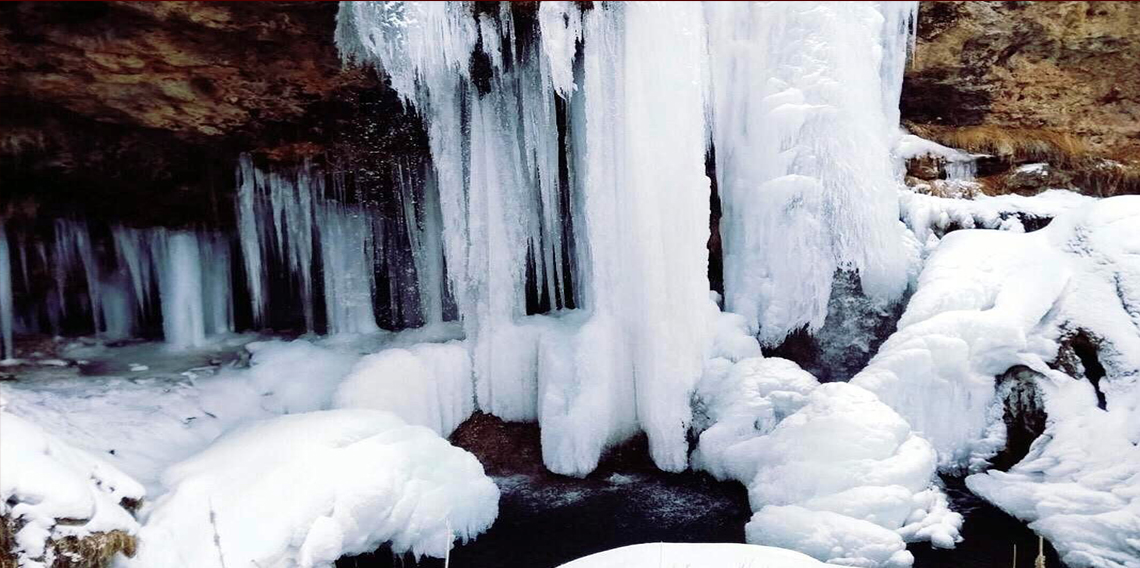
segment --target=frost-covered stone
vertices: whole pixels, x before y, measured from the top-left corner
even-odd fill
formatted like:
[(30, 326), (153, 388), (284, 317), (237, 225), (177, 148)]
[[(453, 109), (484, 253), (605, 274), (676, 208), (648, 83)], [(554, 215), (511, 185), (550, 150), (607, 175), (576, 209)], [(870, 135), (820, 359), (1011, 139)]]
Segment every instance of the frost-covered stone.
[(57, 550), (53, 542), (73, 537), (77, 539), (109, 539), (113, 533), (133, 537), (140, 528), (130, 509), (138, 506), (145, 493), (142, 485), (102, 459), (74, 447), (20, 416), (0, 409), (0, 516), (15, 529), (13, 551), (0, 551), (0, 555), (12, 553), (21, 567), (36, 568), (54, 566)]

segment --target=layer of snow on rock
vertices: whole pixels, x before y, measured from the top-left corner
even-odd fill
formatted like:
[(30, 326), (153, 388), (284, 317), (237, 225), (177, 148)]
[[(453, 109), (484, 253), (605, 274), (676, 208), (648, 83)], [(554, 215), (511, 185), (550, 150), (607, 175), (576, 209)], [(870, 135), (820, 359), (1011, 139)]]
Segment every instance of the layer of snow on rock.
[[(877, 357), (851, 382), (875, 392), (935, 445), (943, 468), (981, 470), (1006, 440), (1001, 405), (994, 397), (994, 377), (1017, 364), (1037, 370), (1048, 417), (1047, 428), (1024, 459), (1007, 473), (993, 472), (971, 476), (967, 482), (974, 491), (1024, 521), (1054, 544), (1069, 566), (1130, 567), (1140, 566), (1140, 405), (1140, 196), (1120, 196), (1089, 203), (1057, 216), (1045, 229), (1025, 235), (1001, 231), (959, 231), (948, 235), (930, 257), (897, 332), (885, 342)], [(1080, 330), (1094, 338), (1105, 374), (1098, 387), (1107, 404), (1100, 409), (1095, 387), (1082, 376), (1072, 377), (1050, 367), (1065, 336)]]
[(900, 190), (900, 206), (902, 219), (928, 251), (937, 245), (939, 236), (950, 228), (968, 229), (973, 228), (1000, 229), (1024, 233), (1023, 218), (1049, 219), (1094, 202), (1094, 198), (1067, 190), (1052, 189), (1033, 196), (1025, 196), (1013, 194), (994, 196), (981, 195), (973, 199), (956, 199), (923, 194), (908, 190)]
[(245, 425), (223, 436), (207, 450), (167, 470), (162, 479), (170, 492), (159, 500), (140, 533), (140, 550), (128, 566), (204, 568), (230, 566), (330, 567), (342, 555), (370, 552), (389, 542), (394, 552), (443, 557), (456, 539), (465, 541), (486, 530), (497, 516), (499, 491), (472, 455), (454, 447), (426, 427), (409, 425), (393, 414), (374, 410), (344, 409), (284, 416)]
[(730, 568), (739, 567), (822, 568), (826, 565), (806, 555), (793, 551), (766, 546), (720, 543), (652, 543), (628, 546), (598, 553), (564, 564), (559, 568)]
[(143, 499), (144, 489), (140, 484), (107, 462), (68, 444), (21, 417), (0, 409), (0, 515), (10, 518), (16, 526), (22, 526), (15, 535), (13, 551), (21, 567), (54, 566), (53, 552), (48, 545), (48, 540), (69, 537), (83, 538), (94, 534), (119, 530), (134, 535), (138, 530), (138, 523), (123, 505)]
[(750, 358), (732, 364), (723, 360), (711, 362), (694, 398), (704, 428), (692, 463), (717, 477), (736, 479), (747, 485), (755, 514), (745, 529), (748, 542), (797, 550), (821, 560), (852, 566), (910, 566), (914, 559), (904, 546), (906, 541), (931, 541), (935, 546), (952, 547), (958, 540), (962, 516), (949, 510), (945, 495), (933, 483), (937, 457), (930, 444), (912, 432), (906, 421), (866, 390), (844, 383), (820, 384), (792, 362), (774, 358)]

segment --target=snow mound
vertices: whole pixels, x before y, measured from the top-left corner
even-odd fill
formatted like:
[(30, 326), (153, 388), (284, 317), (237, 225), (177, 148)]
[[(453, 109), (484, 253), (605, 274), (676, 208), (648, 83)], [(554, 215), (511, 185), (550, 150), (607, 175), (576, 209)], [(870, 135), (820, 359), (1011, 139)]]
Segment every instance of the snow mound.
[(330, 566), (342, 555), (370, 552), (389, 542), (394, 552), (443, 557), (456, 539), (467, 541), (488, 528), (497, 515), (499, 491), (473, 456), (448, 444), (427, 428), (409, 425), (393, 414), (371, 410), (345, 409), (284, 416), (245, 425), (226, 434), (203, 452), (166, 470), (162, 481), (171, 490), (158, 501), (140, 532), (139, 554), (127, 565), (201, 568), (229, 566)]
[(140, 484), (108, 463), (82, 450), (73, 447), (19, 416), (0, 410), (0, 515), (11, 518), (17, 526), (23, 525), (15, 535), (14, 551), (21, 567), (54, 566), (53, 552), (48, 545), (48, 540), (69, 537), (83, 538), (98, 533), (121, 531), (134, 535), (140, 526), (123, 505), (127, 502), (140, 502), (144, 495), (144, 489)]
[[(969, 488), (1010, 513), (1030, 523), (1030, 527), (1051, 541), (1069, 566), (1140, 567), (1140, 414), (1140, 202), (1140, 196), (1121, 196), (1091, 202), (1061, 214), (1041, 231), (1025, 234), (997, 231), (959, 231), (948, 235), (930, 257), (897, 332), (889, 338), (867, 368), (851, 381), (874, 392), (934, 444), (943, 469), (981, 471), (989, 465), (986, 460), (1006, 443), (1001, 404), (995, 398), (995, 376), (1018, 364), (1036, 371), (1049, 422), (1024, 459), (1008, 471), (969, 476)], [(1060, 345), (1077, 332), (1090, 336), (1097, 350), (1067, 373), (1056, 369)], [(1094, 362), (1104, 374), (1083, 367)]]
[(824, 567), (823, 563), (801, 553), (772, 547), (743, 544), (711, 543), (650, 543), (623, 547), (598, 553), (564, 564), (559, 568), (728, 568), (742, 566), (752, 567), (807, 568)]
[(474, 411), (474, 398), (470, 357), (463, 342), (452, 341), (444, 344), (423, 343), (404, 348), (388, 349), (362, 358), (340, 385), (335, 394), (334, 403), (337, 408), (368, 408), (392, 412), (410, 424), (426, 426), (442, 436), (447, 436)]
[(712, 362), (694, 398), (708, 426), (701, 434), (692, 463), (717, 477), (736, 479), (747, 485), (755, 514), (745, 529), (748, 542), (794, 549), (824, 561), (854, 566), (877, 567), (909, 566), (914, 560), (905, 547), (906, 541), (931, 541), (935, 546), (952, 547), (958, 540), (962, 516), (949, 511), (944, 494), (931, 483), (936, 470), (936, 455), (930, 444), (912, 432), (905, 420), (864, 389), (844, 383), (818, 384), (814, 378), (787, 360), (751, 358), (732, 364)]

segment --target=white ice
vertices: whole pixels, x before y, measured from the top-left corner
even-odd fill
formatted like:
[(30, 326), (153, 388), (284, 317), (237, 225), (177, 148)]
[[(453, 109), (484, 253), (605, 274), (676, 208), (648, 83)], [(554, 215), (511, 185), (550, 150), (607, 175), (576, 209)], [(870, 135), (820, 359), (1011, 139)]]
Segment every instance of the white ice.
[(730, 365), (711, 366), (697, 391), (697, 406), (704, 409), (708, 426), (700, 436), (693, 464), (720, 478), (735, 479), (747, 485), (754, 514), (745, 531), (749, 543), (792, 548), (824, 561), (853, 566), (876, 567), (910, 566), (913, 560), (904, 543), (927, 540), (940, 547), (954, 547), (963, 517), (949, 510), (946, 499), (933, 480), (936, 469), (935, 453), (930, 444), (913, 432), (905, 421), (868, 391), (845, 383), (820, 384), (789, 360), (749, 358)]
[(710, 43), (712, 110), (712, 135), (723, 214), (721, 228), (724, 256), (726, 309), (748, 317), (764, 344), (777, 344), (798, 327), (816, 331), (824, 324), (834, 273), (840, 269), (858, 271), (865, 294), (883, 301), (900, 297), (907, 285), (907, 257), (901, 236), (895, 190), (902, 181), (890, 154), (898, 133), (898, 100), (906, 42), (918, 4), (906, 2), (874, 3), (712, 3), (706, 4)]

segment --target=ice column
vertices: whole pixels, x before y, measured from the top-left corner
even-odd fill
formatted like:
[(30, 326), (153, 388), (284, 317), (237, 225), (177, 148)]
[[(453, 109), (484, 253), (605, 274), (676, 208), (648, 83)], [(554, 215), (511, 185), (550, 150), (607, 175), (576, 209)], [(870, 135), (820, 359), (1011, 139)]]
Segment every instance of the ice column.
[(6, 229), (3, 220), (0, 220), (0, 360), (15, 358), (13, 339), (14, 308), (12, 282), (12, 262)]
[[(592, 470), (602, 449), (641, 426), (649, 435), (653, 457), (663, 469), (685, 468), (690, 395), (705, 358), (709, 309), (707, 266), (708, 181), (704, 174), (706, 76), (704, 23), (701, 4), (598, 4), (584, 15), (575, 3), (545, 2), (538, 8), (539, 35), (517, 28), (508, 2), (495, 14), (460, 3), (379, 3), (342, 3), (336, 40), (345, 56), (371, 61), (387, 73), (397, 91), (425, 115), (439, 191), (448, 271), (469, 340), (480, 408), (510, 420), (539, 419), (543, 426), (544, 459), (553, 470), (578, 474)], [(540, 293), (556, 308), (565, 304), (563, 255), (576, 250), (576, 273), (588, 313), (546, 318), (525, 317), (526, 271), (533, 270)], [(554, 95), (569, 103), (568, 163), (574, 213), (585, 218), (571, 245), (563, 241), (567, 218), (559, 173), (559, 133)], [(484, 61), (479, 76), (472, 73), (470, 61)], [(578, 39), (586, 52), (577, 63)]]
[(812, 332), (823, 325), (835, 270), (858, 271), (865, 294), (886, 301), (901, 295), (907, 281), (896, 192), (899, 181), (889, 154), (898, 125), (898, 99), (905, 49), (916, 2), (853, 3), (712, 3), (706, 4), (712, 77), (712, 131), (723, 210), (721, 229), (724, 252), (726, 309), (742, 314), (756, 325), (762, 343), (777, 344), (790, 332), (805, 326)]

